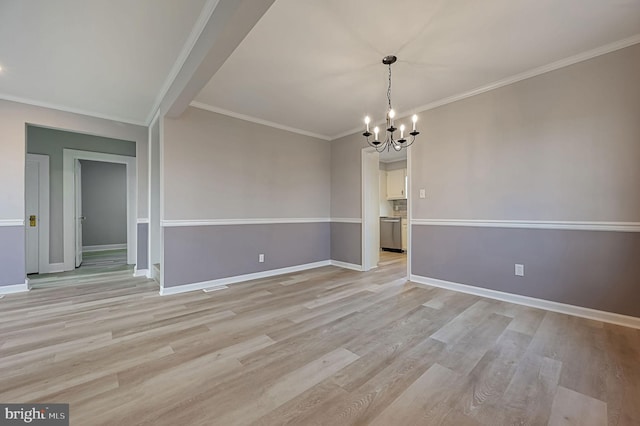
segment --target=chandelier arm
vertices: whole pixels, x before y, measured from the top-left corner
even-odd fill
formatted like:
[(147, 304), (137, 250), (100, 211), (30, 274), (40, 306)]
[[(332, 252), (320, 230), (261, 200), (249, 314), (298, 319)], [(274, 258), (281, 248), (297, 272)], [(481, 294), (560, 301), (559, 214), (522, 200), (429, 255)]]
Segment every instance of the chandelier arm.
[(412, 135), (411, 142), (406, 145), (405, 148), (406, 148), (410, 146), (414, 143), (416, 136), (414, 135)]

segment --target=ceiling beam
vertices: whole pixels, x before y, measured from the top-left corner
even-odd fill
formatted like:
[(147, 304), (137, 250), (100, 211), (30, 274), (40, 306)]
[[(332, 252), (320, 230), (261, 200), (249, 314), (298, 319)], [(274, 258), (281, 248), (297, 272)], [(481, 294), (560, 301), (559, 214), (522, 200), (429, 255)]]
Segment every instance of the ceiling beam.
[(269, 8), (275, 0), (219, 0), (208, 21), (204, 27), (183, 64), (160, 103), (160, 114), (172, 118), (177, 118), (185, 111), (189, 104), (209, 81)]

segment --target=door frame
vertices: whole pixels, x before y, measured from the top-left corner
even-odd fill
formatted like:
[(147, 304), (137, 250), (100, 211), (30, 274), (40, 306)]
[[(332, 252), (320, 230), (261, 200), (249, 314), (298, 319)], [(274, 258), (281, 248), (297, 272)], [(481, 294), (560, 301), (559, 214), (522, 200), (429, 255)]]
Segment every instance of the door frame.
[[(39, 205), (38, 232), (38, 274), (49, 273), (52, 269), (50, 265), (49, 255), (50, 201), (50, 177), (49, 173), (50, 167), (50, 159), (48, 155), (26, 153), (26, 161), (37, 162), (39, 167), (39, 179), (38, 183), (39, 189), (38, 193)], [(25, 228), (29, 227), (25, 210)], [(27, 255), (26, 248), (26, 230), (25, 233), (25, 256)], [(25, 186), (25, 201), (27, 195)], [(25, 263), (25, 276), (26, 274), (26, 261)], [(26, 168), (25, 170), (25, 180), (26, 178)]]
[(105, 153), (84, 151), (64, 148), (63, 153), (63, 229), (64, 251), (64, 271), (75, 270), (75, 187), (74, 183), (75, 173), (75, 160), (86, 160), (125, 164), (126, 168), (127, 218), (127, 264), (136, 264), (137, 255), (137, 221), (136, 202), (137, 192), (136, 157), (132, 157)]
[[(163, 288), (163, 269), (162, 267), (164, 255), (163, 246), (163, 230), (162, 226), (163, 214), (163, 147), (163, 143), (162, 139), (163, 131), (163, 121), (159, 109), (149, 124), (148, 139), (148, 212), (147, 277), (153, 280), (154, 268), (154, 248), (159, 256), (160, 271), (159, 282), (161, 289)], [(154, 143), (152, 130), (157, 122), (158, 128), (158, 138), (157, 143)], [(155, 172), (157, 172), (158, 179), (157, 186), (158, 191), (154, 191), (155, 187), (153, 179)], [(154, 154), (157, 150), (157, 165), (154, 161)], [(158, 206), (158, 211), (152, 211), (157, 202)]]
[[(364, 147), (361, 153), (361, 177), (362, 183), (361, 187), (362, 203), (361, 248), (361, 265), (362, 271), (367, 271), (377, 267), (379, 260), (379, 252), (380, 248), (379, 243), (379, 174), (376, 177), (374, 185), (378, 190), (373, 201), (370, 206), (367, 199), (367, 195), (369, 187), (373, 183), (367, 177), (369, 172), (367, 164), (368, 156), (375, 154), (378, 160), (375, 165), (376, 171), (379, 173), (379, 154), (374, 148), (368, 147)], [(371, 227), (377, 230), (373, 236), (366, 230)], [(368, 211), (368, 207), (372, 208), (375, 203), (375, 209), (372, 213)]]
[(407, 184), (406, 194), (407, 198), (407, 253), (406, 252), (407, 260), (407, 280), (410, 279), (412, 272), (412, 255), (413, 251), (412, 246), (412, 204), (413, 200), (412, 185), (412, 146), (406, 147), (407, 153), (407, 170), (406, 174)]

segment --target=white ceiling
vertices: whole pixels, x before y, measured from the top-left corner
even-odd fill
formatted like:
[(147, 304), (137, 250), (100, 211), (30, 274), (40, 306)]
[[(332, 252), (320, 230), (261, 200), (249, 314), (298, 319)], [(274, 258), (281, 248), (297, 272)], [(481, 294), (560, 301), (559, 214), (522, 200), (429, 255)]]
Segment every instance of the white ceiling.
[[(197, 104), (229, 114), (321, 136), (328, 139), (356, 130), (365, 114), (383, 118), (388, 69), (379, 62), (386, 54), (396, 54), (400, 61), (393, 66), (393, 98), (396, 111), (410, 113), (421, 110), (424, 106), (593, 49), (623, 40), (640, 41), (640, 0), (404, 0), (387, 1), (353, 0), (277, 0), (196, 98)], [(0, 98), (20, 101), (134, 123), (146, 123), (181, 64), (204, 5), (215, 0), (0, 0)]]
[(394, 53), (400, 60), (393, 67), (393, 98), (395, 110), (402, 112), (414, 112), (433, 102), (463, 93), (518, 74), (631, 37), (637, 37), (640, 32), (640, 0), (435, 0), (401, 0), (373, 2), (369, 0), (277, 0), (196, 98), (197, 103), (241, 117), (247, 117), (331, 138), (355, 130), (366, 113), (381, 119), (385, 111), (386, 100), (387, 68), (380, 63), (383, 56)]
[(0, 0), (0, 82), (0, 98), (22, 101), (129, 122), (142, 123), (147, 121), (202, 10), (206, 0), (179, 1), (175, 0)]

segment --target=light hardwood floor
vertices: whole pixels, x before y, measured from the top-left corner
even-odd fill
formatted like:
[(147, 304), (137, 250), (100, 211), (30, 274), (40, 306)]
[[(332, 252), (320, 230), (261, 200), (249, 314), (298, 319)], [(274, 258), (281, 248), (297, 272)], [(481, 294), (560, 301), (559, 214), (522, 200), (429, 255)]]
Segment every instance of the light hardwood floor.
[(234, 285), (211, 293), (197, 292), (161, 297), (154, 281), (132, 277), (129, 270), (99, 275), (75, 276), (72, 284), (6, 296), (0, 300), (0, 402), (70, 402), (72, 425), (315, 425), (524, 425), (640, 425), (640, 331), (405, 282), (405, 256), (385, 253), (381, 268), (365, 273), (330, 267)]

